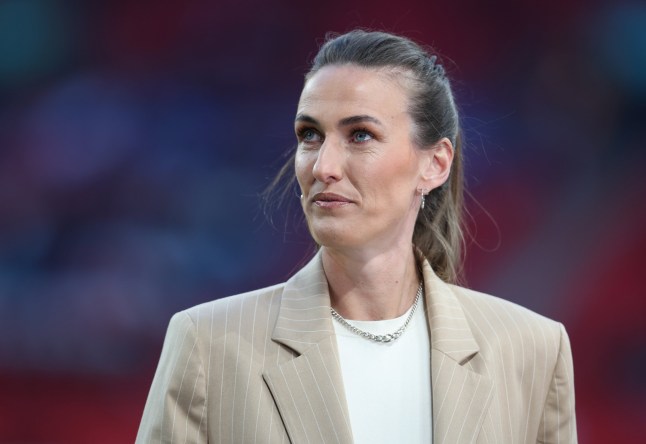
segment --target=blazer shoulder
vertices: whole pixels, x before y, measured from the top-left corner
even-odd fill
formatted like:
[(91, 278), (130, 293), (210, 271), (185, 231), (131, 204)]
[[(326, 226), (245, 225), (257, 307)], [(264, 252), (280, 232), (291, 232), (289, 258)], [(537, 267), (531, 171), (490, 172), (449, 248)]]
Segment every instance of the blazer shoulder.
[(468, 310), (479, 309), (495, 310), (499, 312), (505, 312), (519, 320), (524, 320), (539, 323), (547, 328), (552, 328), (556, 330), (560, 329), (560, 323), (514, 302), (499, 297), (474, 290), (454, 285), (449, 285), (460, 302), (462, 306)]
[(240, 319), (249, 320), (254, 319), (258, 320), (275, 317), (278, 311), (285, 283), (281, 283), (276, 285), (217, 299), (194, 306), (176, 313), (172, 319), (184, 319), (188, 321), (199, 331), (209, 330), (210, 334), (217, 336), (227, 330), (227, 326), (238, 323)]
[(558, 352), (562, 338), (566, 333), (561, 323), (546, 317), (518, 304), (498, 297), (458, 286), (449, 285), (458, 300), (467, 318), (474, 335), (481, 340), (488, 340), (492, 343), (491, 338), (497, 338), (497, 342), (503, 347), (507, 345), (529, 347), (536, 349), (542, 349), (546, 356), (552, 355), (554, 359)]

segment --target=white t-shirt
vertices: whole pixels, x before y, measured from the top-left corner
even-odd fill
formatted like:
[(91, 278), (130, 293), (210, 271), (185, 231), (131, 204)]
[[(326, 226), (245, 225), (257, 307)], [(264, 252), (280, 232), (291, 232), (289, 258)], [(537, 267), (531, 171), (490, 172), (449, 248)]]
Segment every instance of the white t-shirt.
[[(336, 321), (333, 321), (336, 335), (345, 390), (349, 409), (350, 421), (356, 444), (401, 443), (432, 443), (431, 383), (429, 331), (422, 298), (408, 327), (399, 339), (391, 343), (380, 343), (358, 336)], [(392, 333), (402, 326), (409, 314), (410, 310), (399, 318), (380, 321), (347, 321), (352, 325), (374, 334)]]

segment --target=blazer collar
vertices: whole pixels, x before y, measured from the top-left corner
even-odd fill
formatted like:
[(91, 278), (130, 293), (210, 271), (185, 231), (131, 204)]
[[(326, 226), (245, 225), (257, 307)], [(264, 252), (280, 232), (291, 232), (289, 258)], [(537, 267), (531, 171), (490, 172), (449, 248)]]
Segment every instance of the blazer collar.
[(452, 288), (437, 276), (428, 261), (422, 258), (422, 272), (425, 285), (425, 299), (427, 316), (431, 334), (431, 345), (432, 349), (439, 351), (448, 356), (459, 364), (463, 364), (476, 354), (480, 350), (469, 325), (461, 305)]
[[(279, 315), (272, 336), (273, 340), (288, 346), (297, 352), (302, 353), (313, 345), (335, 334), (330, 313), (331, 304), (327, 280), (322, 266), (321, 255), (319, 251), (308, 264), (286, 282), (282, 297)], [(463, 310), (451, 287), (437, 276), (427, 260), (418, 253), (418, 258), (422, 264), (422, 271), (425, 288), (425, 300), (428, 322), (431, 328), (431, 347), (445, 354), (458, 363), (463, 364), (480, 350), (475, 340)]]
[(450, 442), (455, 443), (474, 442), (479, 434), (491, 402), (493, 391), (493, 382), (490, 378), (475, 371), (470, 362), (480, 351), (464, 311), (455, 292), (455, 287), (447, 284), (437, 277), (427, 260), (422, 261), (422, 271), (425, 284), (425, 297), (427, 316), (430, 328), (431, 351), (432, 406), (434, 442)]
[(303, 268), (286, 283), (283, 291), (277, 320), (272, 336), (273, 340), (295, 351), (295, 358), (266, 368), (263, 377), (274, 399), (291, 442), (296, 443), (304, 442), (349, 444), (353, 441), (336, 340), (330, 312), (330, 300), (328, 288), (319, 253)]
[[(274, 398), (292, 442), (328, 442), (351, 443), (352, 437), (336, 340), (330, 312), (330, 300), (328, 286), (319, 253), (285, 284), (278, 317), (272, 336), (273, 340), (292, 349), (296, 356), (288, 362), (267, 368), (263, 376)], [(433, 424), (435, 442), (472, 442), (480, 429), (493, 394), (493, 384), (489, 378), (474, 371), (467, 364), (480, 350), (453, 287), (439, 279), (428, 262), (420, 257), (425, 288), (425, 310), (430, 327)]]
[(322, 265), (321, 254), (319, 251), (310, 261), (310, 262), (286, 282), (282, 296), (279, 314), (272, 336), (273, 340), (289, 347), (301, 355), (313, 345), (334, 335), (334, 329), (330, 312), (331, 305), (327, 281)]

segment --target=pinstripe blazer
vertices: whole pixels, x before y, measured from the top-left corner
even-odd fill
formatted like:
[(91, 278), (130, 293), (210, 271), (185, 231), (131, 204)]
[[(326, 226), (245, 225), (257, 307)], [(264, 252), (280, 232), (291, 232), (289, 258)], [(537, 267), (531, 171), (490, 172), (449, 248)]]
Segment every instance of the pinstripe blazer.
[[(137, 437), (137, 443), (352, 443), (352, 434), (330, 309), (330, 297), (320, 258), (318, 254), (313, 260), (284, 284), (218, 300), (197, 306), (174, 315), (170, 323), (159, 363), (147, 401)], [(436, 276), (428, 263), (423, 262), (427, 318), (430, 325), (433, 433), (435, 443), (576, 443), (572, 360), (568, 338), (562, 325), (507, 301), (445, 283)]]

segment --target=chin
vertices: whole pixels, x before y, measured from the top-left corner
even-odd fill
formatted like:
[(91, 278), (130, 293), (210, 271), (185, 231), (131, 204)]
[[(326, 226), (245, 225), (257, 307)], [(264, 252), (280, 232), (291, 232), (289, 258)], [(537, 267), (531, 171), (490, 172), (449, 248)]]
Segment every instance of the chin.
[(352, 230), (345, 227), (333, 227), (328, 224), (322, 227), (317, 227), (310, 224), (309, 229), (311, 236), (318, 245), (329, 248), (346, 248), (360, 243), (361, 242), (356, 235), (356, 230)]

